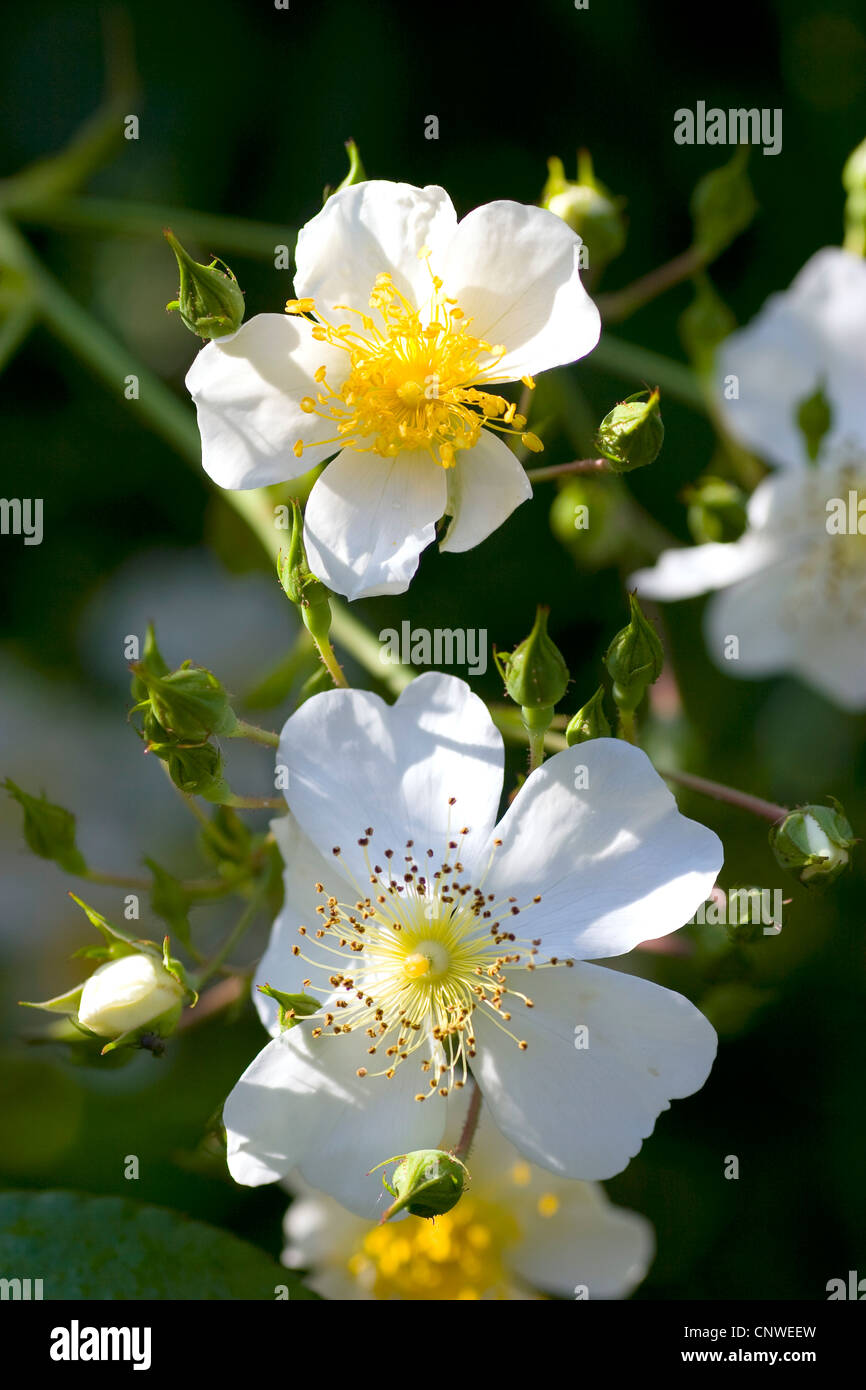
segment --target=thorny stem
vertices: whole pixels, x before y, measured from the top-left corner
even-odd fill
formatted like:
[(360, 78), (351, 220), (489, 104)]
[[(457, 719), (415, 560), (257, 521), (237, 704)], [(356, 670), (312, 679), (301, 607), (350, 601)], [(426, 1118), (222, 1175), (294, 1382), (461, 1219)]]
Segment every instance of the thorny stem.
[(330, 675), (335, 685), (342, 688), (349, 688), (349, 683), (336, 657), (333, 647), (327, 638), (320, 639), (313, 635), (313, 640), (323, 663)]
[(250, 741), (270, 747), (279, 747), (279, 734), (239, 719), (237, 726), (229, 737), (245, 738)]

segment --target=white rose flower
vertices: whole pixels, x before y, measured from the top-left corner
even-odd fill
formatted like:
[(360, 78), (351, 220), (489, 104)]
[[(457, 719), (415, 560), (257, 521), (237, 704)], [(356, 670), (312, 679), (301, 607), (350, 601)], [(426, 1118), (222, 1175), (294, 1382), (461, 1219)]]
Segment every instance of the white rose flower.
[(458, 553), (478, 545), (532, 494), (523, 467), (499, 435), (520, 434), (526, 425), (496, 388), (586, 355), (598, 341), (601, 320), (578, 275), (581, 239), (550, 211), (502, 200), (478, 208), (460, 222), (444, 189), (371, 180), (337, 192), (298, 235), (295, 292), (286, 314), (259, 314), (233, 334), (204, 346), (186, 379), (197, 405), (205, 472), (225, 489), (253, 488), (294, 478), (336, 454), (308, 498), (304, 537), (310, 567), (328, 586), (349, 597), (405, 591), (443, 513), (452, 518), (441, 549)]
[[(741, 539), (663, 552), (654, 568), (639, 571), (631, 580), (641, 597), (670, 601), (718, 590), (705, 612), (705, 635), (711, 658), (730, 675), (755, 679), (786, 672), (797, 676), (846, 710), (866, 707), (866, 286), (866, 262), (842, 250), (826, 249), (812, 257), (786, 293), (772, 297), (752, 325), (728, 338), (719, 353), (717, 401), (734, 435), (780, 470), (757, 486), (748, 506), (748, 526)], [(813, 465), (796, 418), (800, 406), (820, 391), (830, 406), (830, 424)], [(731, 637), (737, 638), (736, 659), (731, 659)], [(735, 387), (739, 397), (725, 397)]]
[(683, 817), (644, 753), (624, 742), (601, 738), (559, 753), (531, 774), (497, 825), (503, 774), (503, 742), (485, 706), (460, 679), (430, 672), (414, 680), (391, 708), (369, 691), (339, 690), (312, 697), (287, 721), (277, 760), (289, 769), (289, 818), (275, 824), (286, 864), (286, 898), (256, 980), (288, 993), (307, 992), (324, 1000), (320, 1012), (280, 1035), (273, 1001), (257, 994), (258, 1006), (275, 1035), (238, 1082), (225, 1105), (229, 1168), (238, 1182), (255, 1185), (285, 1177), (292, 1169), (363, 1216), (375, 1211), (383, 1189), (368, 1170), (392, 1154), (439, 1146), (448, 1122), (449, 1096), (465, 1084), (470, 1066), (498, 1127), (529, 1159), (564, 1177), (602, 1179), (624, 1168), (671, 1099), (689, 1095), (704, 1083), (715, 1055), (715, 1033), (702, 1014), (680, 995), (614, 969), (583, 963), (585, 959), (619, 955), (682, 926), (709, 894), (722, 861), (721, 843), (711, 831)]
[(289, 1185), (297, 1194), (285, 1217), (286, 1246), (282, 1260), (288, 1267), (310, 1269), (304, 1283), (326, 1298), (340, 1300), (528, 1300), (547, 1294), (568, 1298), (623, 1299), (643, 1280), (655, 1252), (653, 1226), (639, 1214), (615, 1207), (599, 1185), (559, 1178), (526, 1161), (483, 1114), (469, 1158), (471, 1181), (454, 1209), (431, 1220), (415, 1217), (372, 1225), (295, 1177)]
[(99, 1036), (113, 1038), (146, 1026), (172, 1009), (179, 1008), (184, 998), (184, 988), (155, 958), (144, 954), (135, 953), (122, 956), (99, 967), (84, 983), (77, 1012), (78, 1022)]

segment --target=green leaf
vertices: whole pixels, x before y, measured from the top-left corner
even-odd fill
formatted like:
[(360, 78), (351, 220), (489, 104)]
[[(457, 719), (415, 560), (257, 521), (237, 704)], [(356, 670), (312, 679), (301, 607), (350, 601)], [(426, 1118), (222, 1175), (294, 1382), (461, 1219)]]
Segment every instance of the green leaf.
[(12, 1192), (0, 1195), (0, 1267), (9, 1278), (16, 1274), (42, 1279), (44, 1300), (82, 1299), (107, 1300), (274, 1300), (277, 1286), (287, 1286), (290, 1299), (309, 1300), (315, 1298), (291, 1273), (258, 1248), (222, 1230), (192, 1220), (177, 1212), (116, 1197), (93, 1197), (61, 1190), (40, 1193)]
[(44, 795), (40, 798), (32, 797), (9, 778), (2, 784), (10, 796), (18, 802), (24, 813), (24, 835), (28, 846), (33, 853), (42, 858), (54, 861), (69, 874), (80, 875), (86, 872), (86, 863), (76, 844), (76, 818), (72, 813), (59, 805), (48, 802)]

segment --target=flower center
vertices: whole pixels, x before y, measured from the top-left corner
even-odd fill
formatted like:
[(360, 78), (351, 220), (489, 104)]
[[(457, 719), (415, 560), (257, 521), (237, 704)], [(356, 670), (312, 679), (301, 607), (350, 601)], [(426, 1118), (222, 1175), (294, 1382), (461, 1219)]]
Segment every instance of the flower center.
[(346, 903), (317, 883), (319, 927), (298, 926), (304, 944), (292, 946), (293, 954), (314, 968), (303, 989), (322, 995), (324, 1008), (309, 1020), (314, 1037), (341, 1036), (361, 1027), (367, 1035), (370, 1067), (357, 1068), (358, 1076), (394, 1076), (397, 1067), (412, 1057), (425, 1076), (427, 1089), (415, 1095), (419, 1102), (436, 1090), (442, 1095), (465, 1084), (476, 1045), (473, 1017), (479, 1009), (523, 1051), (528, 1046), (511, 1028), (513, 1000), (518, 1007), (533, 1008), (532, 1000), (516, 986), (515, 975), (572, 961), (536, 961), (541, 940), (519, 940), (511, 928), (516, 917), (542, 900), (538, 894), (522, 908), (513, 897), (499, 900), (483, 886), (500, 842), (496, 840), (487, 868), (476, 886), (466, 880), (459, 853), (469, 828), (447, 843), (447, 855), (433, 871), (434, 850), (418, 856), (428, 861), (423, 870), (417, 861), (413, 841), (407, 841), (403, 872), (397, 872), (394, 850), (384, 849), (381, 864), (371, 862), (373, 829), (369, 826), (359, 841), (368, 873), (369, 892), (356, 884), (338, 846), (333, 852), (358, 895), (354, 903)]
[(521, 1238), (517, 1222), (505, 1207), (484, 1202), (467, 1193), (453, 1210), (432, 1220), (410, 1216), (405, 1222), (380, 1224), (369, 1231), (348, 1261), (349, 1272), (377, 1299), (423, 1300), (428, 1299), (459, 1301), (509, 1298), (509, 1282), (502, 1255)]
[[(471, 335), (470, 323), (455, 299), (444, 296), (442, 280), (429, 268), (429, 250), (424, 247), (419, 257), (426, 259), (431, 278), (431, 296), (423, 311), (416, 309), (395, 286), (388, 271), (377, 276), (369, 301), (370, 313), (345, 305), (333, 306), (354, 316), (351, 322), (334, 325), (318, 310), (312, 297), (287, 301), (286, 312), (310, 316), (313, 338), (345, 352), (347, 372), (340, 384), (330, 382), (324, 365), (314, 375), (321, 389), (315, 397), (302, 398), (301, 409), (334, 423), (334, 437), (316, 443), (333, 443), (390, 458), (405, 450), (425, 450), (446, 469), (455, 466), (457, 453), (475, 446), (485, 425), (503, 433), (520, 435), (523, 445), (536, 453), (543, 448), (514, 404), (484, 388), (502, 379), (495, 372), (507, 349)], [(294, 446), (294, 454), (300, 458), (305, 444), (301, 439)], [(534, 388), (531, 377), (522, 378), (525, 387)]]

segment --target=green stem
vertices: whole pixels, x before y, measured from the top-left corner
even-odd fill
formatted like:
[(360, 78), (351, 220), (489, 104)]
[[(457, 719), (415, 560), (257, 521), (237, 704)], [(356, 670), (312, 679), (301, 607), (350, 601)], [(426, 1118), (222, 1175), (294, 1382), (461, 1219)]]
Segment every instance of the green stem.
[(528, 731), (529, 745), (529, 771), (531, 772), (537, 769), (544, 762), (545, 748), (545, 740), (546, 734), (542, 731)]
[(688, 789), (731, 805), (765, 820), (775, 823), (790, 815), (789, 808), (762, 799), (719, 783), (690, 773), (667, 770), (658, 768), (658, 773), (666, 780), (671, 781)]
[(629, 379), (657, 385), (664, 393), (703, 414), (706, 410), (706, 402), (699, 383), (691, 368), (655, 352), (613, 337), (605, 332), (596, 348), (584, 359), (587, 366)]
[(219, 804), (237, 809), (284, 809), (285, 804), (282, 798), (257, 797), (253, 796), (241, 796), (233, 794)]
[(266, 746), (275, 748), (279, 746), (279, 735), (275, 733), (243, 720), (239, 720), (237, 725), (230, 737), (244, 738), (252, 742)]
[(597, 303), (604, 323), (620, 322), (663, 293), (697, 274), (707, 266), (708, 258), (705, 252), (693, 246), (673, 259), (618, 291), (599, 296)]
[(637, 737), (635, 711), (619, 708), (618, 737), (636, 745), (638, 741)]
[(68, 197), (19, 208), (14, 214), (21, 222), (65, 231), (74, 230), (159, 239), (165, 226), (171, 226), (179, 237), (205, 244), (211, 253), (233, 252), (253, 258), (274, 260), (277, 246), (292, 246), (296, 237), (295, 229), (274, 224), (249, 222), (243, 219), (203, 213), (182, 208), (91, 197)]
[(575, 474), (593, 474), (604, 473), (612, 471), (609, 461), (603, 458), (588, 458), (575, 460), (557, 465), (553, 465), (525, 471), (527, 477), (533, 484)]
[(259, 910), (264, 890), (261, 885), (224, 941), (210, 961), (206, 963), (195, 982), (196, 989), (200, 991), (203, 984), (219, 970), (252, 924)]
[(349, 688), (349, 683), (337, 660), (333, 647), (326, 637), (319, 638), (313, 634), (313, 640), (322, 661), (329, 673), (336, 687)]

